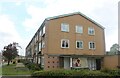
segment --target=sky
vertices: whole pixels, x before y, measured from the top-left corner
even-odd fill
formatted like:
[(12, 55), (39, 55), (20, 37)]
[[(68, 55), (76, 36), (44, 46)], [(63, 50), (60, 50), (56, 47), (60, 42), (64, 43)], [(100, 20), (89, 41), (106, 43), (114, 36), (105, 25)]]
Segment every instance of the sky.
[(80, 12), (84, 14), (92, 19), (103, 26), (104, 28), (105, 26), (105, 35), (106, 51), (109, 51), (111, 46), (116, 43), (118, 43), (118, 4), (119, 0), (0, 0), (0, 52), (2, 51), (4, 46), (6, 46), (10, 43), (17, 42), (22, 48), (21, 50), (19, 47), (18, 52), (19, 50), (19, 55), (25, 55), (25, 49), (28, 44), (34, 35), (37, 30), (40, 26), (44, 20), (45, 18), (65, 14), (76, 12)]

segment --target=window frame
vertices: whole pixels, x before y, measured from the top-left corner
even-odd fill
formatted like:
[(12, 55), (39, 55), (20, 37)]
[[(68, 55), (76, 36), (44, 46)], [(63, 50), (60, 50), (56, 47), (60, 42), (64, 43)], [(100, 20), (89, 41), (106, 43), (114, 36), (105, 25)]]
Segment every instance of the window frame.
[(43, 30), (43, 34), (45, 34), (46, 27), (44, 25)]
[[(89, 35), (95, 35), (95, 30), (94, 27), (88, 27), (88, 33)], [(94, 31), (94, 33), (89, 33)], [(89, 31), (91, 31), (89, 32)]]
[(42, 48), (45, 48), (45, 41), (42, 41)]
[[(61, 39), (61, 48), (69, 48), (70, 46), (69, 40), (67, 39)], [(63, 42), (63, 41), (67, 41), (68, 43), (68, 47), (64, 47), (62, 46)], [(65, 45), (65, 44), (64, 43), (64, 45)]]
[(39, 32), (39, 36), (41, 37), (42, 31), (41, 29)]
[[(64, 32), (69, 32), (69, 24), (67, 23), (61, 23), (61, 31)], [(66, 30), (66, 28), (67, 28), (67, 29)]]
[[(76, 41), (76, 47), (77, 49), (83, 49), (84, 47), (83, 47), (84, 45), (83, 45), (83, 41), (79, 40)], [(77, 46), (77, 42), (79, 42), (79, 43), (82, 42), (82, 48), (81, 47), (78, 48)], [(79, 46), (81, 46), (79, 45)]]
[[(91, 41), (87, 44), (89, 45), (89, 49), (96, 49), (96, 47), (95, 42)], [(94, 42), (94, 46), (93, 48), (93, 44)], [(90, 43), (92, 43), (92, 47), (91, 44)]]
[[(76, 25), (76, 33), (79, 33), (82, 34), (83, 33), (83, 26), (80, 25)], [(80, 27), (80, 30), (79, 30)], [(79, 32), (80, 31), (80, 32)]]
[(41, 51), (42, 47), (42, 43), (40, 41), (39, 43), (39, 51)]

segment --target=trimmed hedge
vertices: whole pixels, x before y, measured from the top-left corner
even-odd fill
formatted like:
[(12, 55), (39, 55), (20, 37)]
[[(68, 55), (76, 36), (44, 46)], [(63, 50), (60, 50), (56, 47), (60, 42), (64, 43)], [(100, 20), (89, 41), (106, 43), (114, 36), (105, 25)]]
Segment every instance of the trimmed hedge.
[(67, 70), (61, 69), (63, 70), (57, 70), (43, 71), (35, 71), (33, 74), (32, 72), (32, 76), (85, 76), (83, 77), (88, 76), (110, 76), (110, 74), (101, 72), (100, 71), (96, 71), (84, 70)]
[(64, 70), (54, 70), (50, 71), (36, 71), (31, 75), (34, 76), (70, 76), (72, 73), (72, 71)]
[(120, 69), (110, 69), (104, 68), (106, 69), (102, 69), (101, 72), (110, 74), (112, 76), (120, 76)]

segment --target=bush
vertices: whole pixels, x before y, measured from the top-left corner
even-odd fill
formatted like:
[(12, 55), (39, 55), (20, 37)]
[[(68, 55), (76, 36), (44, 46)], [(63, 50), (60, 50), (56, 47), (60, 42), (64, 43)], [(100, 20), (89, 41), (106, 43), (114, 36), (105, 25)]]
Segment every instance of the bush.
[(82, 70), (52, 70), (50, 71), (36, 71), (31, 75), (34, 76), (81, 76), (85, 77), (90, 76), (111, 76), (109, 74), (98, 71)]
[(49, 71), (36, 71), (31, 75), (34, 76), (70, 76), (72, 73), (72, 71), (66, 70), (53, 70)]
[(100, 71), (111, 75), (112, 76), (120, 76), (120, 70), (118, 69), (109, 69), (105, 68)]
[(43, 69), (39, 64), (33, 63), (29, 61), (22, 61), (24, 65), (28, 68), (29, 68), (29, 70), (37, 71), (38, 70), (42, 70)]

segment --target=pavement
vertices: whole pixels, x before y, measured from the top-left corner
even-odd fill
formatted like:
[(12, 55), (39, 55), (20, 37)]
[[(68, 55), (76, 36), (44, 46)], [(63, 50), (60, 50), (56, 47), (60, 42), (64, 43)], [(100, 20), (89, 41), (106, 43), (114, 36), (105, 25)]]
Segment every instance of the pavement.
[(26, 66), (22, 63), (18, 63), (17, 62), (16, 67), (24, 67)]

